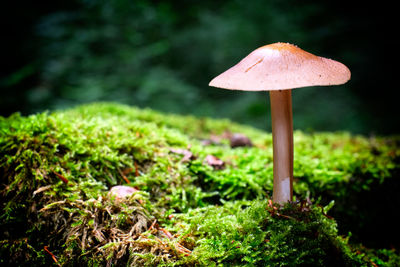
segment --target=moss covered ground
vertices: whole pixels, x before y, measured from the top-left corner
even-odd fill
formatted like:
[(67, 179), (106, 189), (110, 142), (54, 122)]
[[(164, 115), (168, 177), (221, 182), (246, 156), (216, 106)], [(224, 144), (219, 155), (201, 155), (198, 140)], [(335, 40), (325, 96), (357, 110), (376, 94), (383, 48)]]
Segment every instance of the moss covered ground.
[[(296, 130), (294, 137), (294, 193), (296, 201), (283, 207), (275, 206), (270, 200), (272, 188), (272, 139), (270, 133), (228, 121), (167, 114), (111, 103), (97, 103), (51, 113), (43, 113), (25, 117), (15, 114), (8, 118), (0, 118), (0, 227), (0, 264), (14, 266), (40, 265), (69, 266), (294, 266), (400, 266), (400, 238), (397, 220), (400, 158), (399, 137), (356, 136), (348, 133), (304, 133)], [(135, 191), (129, 198), (118, 198), (108, 192), (115, 185), (130, 185)]]

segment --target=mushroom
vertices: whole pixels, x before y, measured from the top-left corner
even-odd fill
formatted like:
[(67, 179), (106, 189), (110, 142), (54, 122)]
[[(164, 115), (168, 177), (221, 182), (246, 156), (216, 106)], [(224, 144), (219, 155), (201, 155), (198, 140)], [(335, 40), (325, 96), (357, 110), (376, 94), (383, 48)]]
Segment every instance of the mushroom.
[(234, 90), (255, 91), (269, 91), (270, 97), (273, 145), (273, 202), (281, 204), (292, 201), (293, 193), (293, 133), (291, 89), (309, 86), (318, 86), (337, 85), (345, 83), (350, 79), (351, 74), (348, 68), (340, 62), (314, 55), (305, 51), (294, 45), (280, 42), (261, 47), (255, 50), (237, 64), (213, 79), (208, 85), (215, 87)]
[(129, 197), (133, 194), (138, 191), (137, 189), (130, 186), (120, 185), (116, 186), (113, 186), (108, 193), (110, 197), (115, 197), (116, 200), (121, 200)]

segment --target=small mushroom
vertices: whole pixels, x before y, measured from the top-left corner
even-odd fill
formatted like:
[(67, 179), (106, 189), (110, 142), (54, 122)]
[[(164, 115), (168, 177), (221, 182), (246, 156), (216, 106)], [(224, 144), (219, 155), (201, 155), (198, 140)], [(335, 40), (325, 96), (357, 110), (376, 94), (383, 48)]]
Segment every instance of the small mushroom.
[(117, 185), (119, 186), (113, 186), (110, 190), (108, 194), (110, 195), (108, 196), (114, 196), (116, 200), (121, 200), (129, 197), (134, 193), (138, 191), (136, 188), (129, 186), (121, 185)]
[(333, 60), (313, 55), (291, 44), (285, 43), (273, 43), (259, 48), (255, 50), (237, 64), (212, 80), (209, 85), (215, 87), (234, 90), (255, 91), (270, 91), (270, 96), (273, 146), (273, 174), (274, 178), (273, 195), (273, 202), (281, 204), (291, 201), (293, 196), (292, 190), (293, 178), (293, 133), (291, 89), (309, 86), (318, 86), (337, 85), (345, 83), (349, 80), (351, 75), (349, 69), (341, 63)]

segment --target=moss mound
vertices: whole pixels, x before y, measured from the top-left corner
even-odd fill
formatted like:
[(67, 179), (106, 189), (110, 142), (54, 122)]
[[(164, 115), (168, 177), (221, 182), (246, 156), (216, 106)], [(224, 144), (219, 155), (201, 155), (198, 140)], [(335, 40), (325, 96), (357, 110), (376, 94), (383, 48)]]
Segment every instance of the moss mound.
[[(294, 191), (297, 201), (281, 208), (272, 205), (268, 199), (272, 189), (272, 140), (270, 134), (225, 120), (171, 115), (109, 103), (98, 103), (53, 113), (44, 113), (26, 117), (16, 114), (8, 118), (0, 118), (0, 201), (2, 211), (0, 217), (0, 262), (4, 265), (32, 265), (54, 264), (66, 266), (87, 265), (190, 265), (307, 266), (392, 266), (399, 258), (399, 253), (389, 247), (399, 248), (399, 230), (388, 222), (377, 236), (387, 236), (381, 240), (367, 236), (369, 227), (383, 220), (391, 220), (398, 201), (394, 196), (399, 185), (398, 174), (400, 153), (398, 137), (371, 137), (353, 136), (347, 133), (319, 133), (307, 134), (295, 132)], [(135, 188), (134, 193), (126, 199), (109, 194), (110, 187), (123, 184)], [(387, 197), (391, 200), (383, 207), (376, 201), (363, 201), (372, 192), (377, 200)], [(343, 226), (340, 234), (335, 220), (327, 214), (328, 209)], [(349, 244), (348, 231), (352, 231), (354, 243)]]

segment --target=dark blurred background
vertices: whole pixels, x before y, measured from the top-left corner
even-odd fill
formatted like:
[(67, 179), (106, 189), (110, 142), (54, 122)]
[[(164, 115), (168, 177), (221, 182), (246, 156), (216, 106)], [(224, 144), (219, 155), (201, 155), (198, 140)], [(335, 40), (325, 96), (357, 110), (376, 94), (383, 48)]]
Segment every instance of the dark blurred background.
[(368, 1), (356, 2), (296, 0), (277, 1), (247, 0), (226, 1), (204, 0), (136, 1), (118, 0), (20, 1), (3, 2), (0, 10), (1, 30), (0, 115), (7, 116), (17, 111), (25, 115), (45, 110), (60, 109), (95, 101), (112, 101), (174, 113), (229, 118), (235, 121), (270, 130), (269, 100), (265, 92), (237, 92), (208, 87), (208, 81), (235, 64), (253, 50), (263, 45), (279, 41), (292, 43), (312, 53), (337, 60), (348, 66), (352, 72), (352, 80), (343, 86), (301, 88), (293, 91), (294, 128), (309, 131), (330, 131), (343, 130), (364, 134), (398, 134), (400, 124), (396, 92), (398, 88), (399, 37), (397, 9), (391, 4), (385, 2)]

